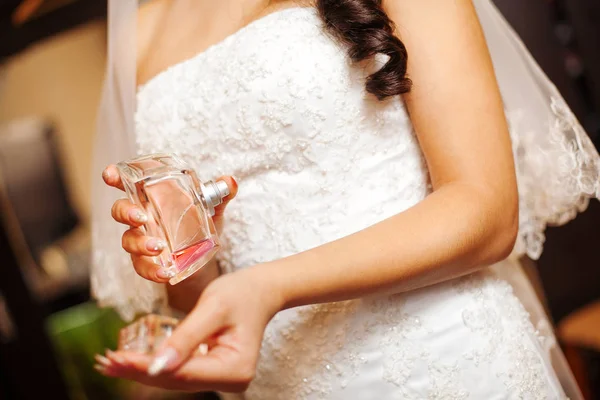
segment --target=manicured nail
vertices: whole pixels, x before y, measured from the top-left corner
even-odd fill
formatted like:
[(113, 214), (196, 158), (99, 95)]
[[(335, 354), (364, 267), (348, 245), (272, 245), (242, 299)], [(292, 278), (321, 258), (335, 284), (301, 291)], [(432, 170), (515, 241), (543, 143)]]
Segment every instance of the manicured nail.
[(151, 376), (155, 376), (161, 373), (167, 368), (172, 367), (177, 361), (178, 355), (175, 349), (171, 348), (166, 348), (158, 353), (148, 368), (147, 373)]
[(106, 180), (110, 180), (113, 176), (112, 172), (108, 169), (110, 168), (106, 168), (102, 173), (103, 179)]
[(96, 364), (95, 366), (94, 364), (94, 369), (98, 371), (101, 374), (108, 377), (113, 377), (117, 376), (117, 372), (113, 369), (108, 367), (105, 367), (101, 365)]
[(199, 349), (198, 349), (200, 354), (203, 355), (207, 355), (208, 353), (208, 345), (204, 343), (203, 343), (199, 345)]
[(151, 251), (160, 251), (164, 250), (166, 246), (165, 242), (159, 239), (154, 238), (150, 238), (146, 243), (146, 248)]
[(106, 374), (107, 368), (103, 366), (98, 364), (95, 364), (94, 367), (94, 369), (103, 374)]
[(170, 269), (162, 268), (161, 268), (156, 271), (156, 275), (161, 279), (169, 279), (173, 278), (176, 274), (176, 272)]
[(126, 365), (126, 360), (120, 355), (110, 350), (106, 350), (106, 356), (113, 362), (120, 365)]
[(137, 209), (133, 209), (129, 211), (129, 217), (134, 221), (140, 223), (144, 223), (148, 221), (148, 216), (144, 213), (141, 211)]
[(112, 361), (109, 359), (101, 355), (98, 354), (94, 357), (97, 363), (104, 367), (108, 367), (112, 366)]

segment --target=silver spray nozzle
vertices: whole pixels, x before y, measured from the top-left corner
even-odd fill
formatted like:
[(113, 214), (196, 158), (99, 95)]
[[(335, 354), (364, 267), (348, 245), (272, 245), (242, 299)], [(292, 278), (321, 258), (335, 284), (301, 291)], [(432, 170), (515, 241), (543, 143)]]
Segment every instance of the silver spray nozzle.
[(215, 182), (213, 181), (209, 181), (205, 182), (201, 185), (203, 194), (209, 210), (211, 216), (214, 216), (215, 212), (214, 208), (221, 204), (224, 198), (230, 194), (229, 188), (226, 182), (221, 180)]

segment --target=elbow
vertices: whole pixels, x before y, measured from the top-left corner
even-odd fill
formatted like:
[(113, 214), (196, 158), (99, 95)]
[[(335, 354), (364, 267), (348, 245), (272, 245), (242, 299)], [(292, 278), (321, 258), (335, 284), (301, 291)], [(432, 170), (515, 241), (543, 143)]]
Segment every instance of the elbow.
[(509, 257), (513, 250), (518, 236), (518, 227), (519, 223), (518, 218), (518, 212), (516, 212), (514, 216), (509, 216), (507, 215), (505, 219), (497, 230), (495, 241), (494, 250), (492, 253), (492, 259), (490, 264), (501, 261)]
[(483, 221), (485, 221), (483, 229), (487, 232), (482, 237), (480, 244), (480, 257), (481, 265), (491, 265), (507, 258), (511, 253), (515, 245), (517, 239), (519, 226), (518, 196), (515, 189), (514, 196), (492, 196), (492, 200), (488, 202), (486, 207), (482, 211), (484, 214)]

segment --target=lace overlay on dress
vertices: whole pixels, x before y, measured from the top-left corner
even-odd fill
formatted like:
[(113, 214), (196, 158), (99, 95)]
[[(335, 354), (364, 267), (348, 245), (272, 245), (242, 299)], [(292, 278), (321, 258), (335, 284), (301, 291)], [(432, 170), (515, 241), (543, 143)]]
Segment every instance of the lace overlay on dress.
[[(477, 378), (477, 370), (492, 371), (492, 377), (482, 374), (489, 387), (501, 386), (510, 398), (537, 399), (563, 398), (559, 390), (548, 381), (546, 362), (540, 352), (542, 338), (538, 338), (521, 303), (514, 297), (511, 286), (490, 273), (481, 273), (430, 289), (421, 290), (414, 293), (381, 298), (371, 298), (331, 304), (303, 307), (292, 316), (277, 315), (265, 335), (256, 381), (247, 393), (247, 398), (283, 399), (280, 393), (295, 399), (313, 398), (320, 399), (341, 398), (338, 393), (347, 389), (352, 382), (362, 377), (372, 364), (382, 365), (371, 377), (389, 385), (386, 399), (480, 399), (487, 392), (472, 388), (472, 380)], [(436, 337), (440, 325), (467, 332), (470, 341), (443, 345), (456, 347), (455, 351), (441, 352)], [(460, 318), (459, 324), (440, 313), (440, 306), (429, 302), (433, 290), (444, 296), (450, 296), (465, 300), (452, 304), (460, 307), (452, 312)], [(418, 381), (427, 383), (424, 391)], [(374, 355), (373, 348), (384, 350)]]

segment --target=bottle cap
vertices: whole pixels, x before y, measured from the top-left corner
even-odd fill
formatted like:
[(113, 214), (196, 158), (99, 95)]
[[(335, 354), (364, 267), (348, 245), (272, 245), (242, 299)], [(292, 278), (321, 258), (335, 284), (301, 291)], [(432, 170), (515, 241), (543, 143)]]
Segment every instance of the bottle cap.
[(226, 182), (222, 180), (216, 182), (212, 181), (208, 181), (202, 184), (202, 189), (203, 195), (207, 204), (210, 215), (214, 216), (215, 212), (214, 208), (222, 203), (223, 199), (230, 194), (229, 188)]
[(229, 187), (225, 181), (221, 180), (220, 180), (215, 183), (220, 194), (221, 199), (223, 199), (229, 195), (230, 193)]

